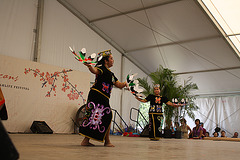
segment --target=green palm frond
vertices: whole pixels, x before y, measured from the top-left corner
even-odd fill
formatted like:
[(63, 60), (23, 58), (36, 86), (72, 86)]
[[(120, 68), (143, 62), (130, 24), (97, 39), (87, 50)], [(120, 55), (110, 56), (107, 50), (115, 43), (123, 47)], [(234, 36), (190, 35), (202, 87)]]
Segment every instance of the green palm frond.
[(141, 93), (144, 94), (146, 96), (152, 93), (152, 88), (149, 84), (147, 79), (149, 78), (146, 77), (142, 77), (144, 78), (140, 78), (136, 79), (139, 81), (139, 86), (143, 88), (145, 90)]
[[(186, 107), (181, 107), (181, 112), (183, 112), (190, 117), (194, 119), (195, 118), (194, 113), (198, 108), (199, 107), (195, 105), (193, 100), (196, 98), (194, 95), (191, 95), (191, 92), (198, 89), (198, 85), (192, 82), (191, 83), (192, 77), (189, 77), (186, 81), (185, 79), (183, 85), (178, 85), (177, 80), (177, 75), (174, 74), (174, 70), (168, 69), (169, 68), (164, 68), (160, 65), (158, 69), (156, 71), (149, 74), (150, 80), (151, 78), (152, 85), (158, 84), (160, 85), (161, 95), (167, 97), (170, 101), (174, 98), (182, 99), (186, 99), (186, 97), (189, 101), (189, 105), (185, 106)], [(144, 88), (143, 94), (146, 96), (152, 93), (153, 93), (153, 86), (148, 85), (148, 81), (146, 77), (142, 78), (138, 78), (139, 84), (142, 88)], [(170, 122), (172, 118), (177, 116), (179, 116), (175, 114), (177, 113), (176, 108), (170, 106), (166, 106), (164, 110), (165, 120), (166, 118), (166, 123)]]

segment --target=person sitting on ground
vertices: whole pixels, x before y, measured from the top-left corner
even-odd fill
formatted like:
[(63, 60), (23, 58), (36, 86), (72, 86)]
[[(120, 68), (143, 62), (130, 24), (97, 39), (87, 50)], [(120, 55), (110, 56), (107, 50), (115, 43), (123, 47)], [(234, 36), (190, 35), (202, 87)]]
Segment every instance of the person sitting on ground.
[(238, 132), (234, 132), (234, 136), (231, 138), (238, 138)]
[[(180, 138), (182, 137), (180, 137), (181, 135), (180, 129), (179, 122), (174, 122), (174, 125), (172, 135), (173, 138), (178, 138), (176, 137)], [(179, 137), (178, 136), (177, 132), (179, 132)]]
[(202, 139), (204, 136), (205, 138), (206, 130), (204, 127), (204, 123), (201, 122), (200, 125), (203, 129)]
[(169, 126), (170, 131), (171, 129), (171, 133), (172, 139), (175, 135), (175, 131), (174, 133), (175, 129), (174, 131), (175, 127), (174, 129), (172, 121), (169, 122), (170, 125), (167, 125), (169, 123), (166, 121), (164, 122), (166, 123), (165, 130), (169, 128), (167, 127)]
[[(189, 135), (190, 134), (192, 133), (191, 129), (187, 124), (186, 118), (185, 120), (184, 118), (180, 120), (181, 124), (180, 129), (182, 133), (182, 139), (188, 139), (189, 137)], [(188, 130), (189, 131), (191, 132), (189, 132), (190, 133), (188, 135)]]
[(203, 129), (200, 125), (200, 120), (198, 119), (195, 120), (196, 127), (193, 128), (193, 133), (192, 131), (193, 139), (202, 139)]
[(214, 132), (213, 135), (213, 137), (218, 137), (219, 135), (219, 133), (218, 132)]
[(174, 133), (174, 129), (172, 121), (170, 122), (171, 124), (170, 125), (170, 129), (172, 132), (173, 133)]
[(205, 135), (205, 137), (209, 137), (209, 132), (206, 132)]
[(174, 131), (179, 131), (180, 129), (179, 122), (174, 122)]
[(226, 133), (223, 129), (221, 132), (221, 137), (226, 137)]

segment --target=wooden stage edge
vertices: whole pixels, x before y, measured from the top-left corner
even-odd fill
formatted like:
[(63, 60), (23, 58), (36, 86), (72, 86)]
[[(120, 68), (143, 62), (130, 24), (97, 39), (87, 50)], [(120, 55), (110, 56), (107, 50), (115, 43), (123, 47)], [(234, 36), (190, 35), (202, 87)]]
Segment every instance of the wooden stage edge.
[(240, 138), (235, 138), (221, 137), (204, 137), (203, 140), (209, 140), (222, 141), (233, 141), (240, 142)]

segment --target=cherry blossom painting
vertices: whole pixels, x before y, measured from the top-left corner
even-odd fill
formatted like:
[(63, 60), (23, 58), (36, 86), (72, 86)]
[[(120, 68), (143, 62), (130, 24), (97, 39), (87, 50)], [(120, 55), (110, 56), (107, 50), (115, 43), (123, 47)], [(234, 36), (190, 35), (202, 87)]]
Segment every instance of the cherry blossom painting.
[[(49, 87), (49, 89), (46, 94), (45, 96), (47, 97), (56, 96), (57, 94), (57, 87), (61, 88), (61, 91), (66, 93), (66, 95), (69, 99), (70, 100), (78, 100), (80, 97), (85, 105), (86, 100), (83, 97), (83, 92), (78, 90), (76, 84), (72, 84), (69, 79), (68, 73), (73, 71), (71, 69), (67, 70), (63, 69), (62, 71), (58, 72), (59, 71), (52, 73), (46, 72), (42, 72), (38, 69), (26, 68), (25, 69), (24, 73), (27, 75), (27, 74), (32, 73), (34, 77), (38, 78), (39, 76), (39, 79), (42, 83), (42, 88), (45, 87)], [(61, 86), (57, 86), (56, 83), (56, 81), (62, 81), (62, 85)]]

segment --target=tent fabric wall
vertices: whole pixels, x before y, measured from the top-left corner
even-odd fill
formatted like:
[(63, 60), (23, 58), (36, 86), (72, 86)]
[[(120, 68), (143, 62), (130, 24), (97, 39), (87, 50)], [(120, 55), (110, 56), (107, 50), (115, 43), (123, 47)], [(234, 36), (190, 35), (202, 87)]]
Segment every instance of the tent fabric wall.
[[(214, 130), (217, 126), (222, 129), (226, 131), (226, 136), (228, 137), (232, 137), (234, 132), (240, 132), (240, 127), (238, 122), (240, 117), (240, 96), (227, 96), (225, 97), (215, 97), (201, 98), (197, 98), (195, 102), (199, 106), (199, 110), (195, 112), (196, 119), (200, 119), (200, 121), (204, 123), (204, 127), (210, 134), (211, 137), (214, 131)], [(187, 123), (192, 129), (195, 125), (194, 121), (188, 117), (189, 118), (186, 118), (188, 122)]]
[[(55, 0), (44, 0), (44, 7), (42, 35), (40, 50), (40, 63), (48, 64), (89, 73), (88, 69), (83, 65), (76, 61), (69, 50), (68, 46), (75, 46), (75, 50), (81, 50), (82, 46), (86, 48), (88, 53), (98, 52), (107, 49), (111, 49), (114, 55), (115, 63), (111, 69), (119, 79), (124, 82), (127, 75), (131, 69), (131, 73), (139, 73), (137, 77), (146, 77), (147, 75), (126, 58), (122, 56), (119, 52), (96, 33), (90, 29), (80, 20)], [(34, 30), (36, 28), (37, 0), (6, 0), (2, 0), (0, 7), (0, 54), (28, 60), (33, 60), (33, 49), (35, 37)], [(211, 98), (201, 99), (197, 99), (201, 110), (195, 114), (204, 122), (206, 121), (206, 128), (211, 129), (215, 127), (213, 122), (218, 122), (223, 128), (227, 128), (229, 132), (233, 131), (228, 128), (230, 123), (235, 129), (238, 123), (236, 119), (240, 117), (235, 114), (236, 118), (229, 118), (222, 122), (217, 118), (222, 119), (233, 112), (224, 115), (226, 109), (231, 110), (230, 104), (239, 104), (237, 95), (236, 98), (223, 97), (228, 103), (223, 106), (220, 99), (215, 100)], [(196, 73), (193, 82), (197, 83), (202, 90), (212, 94), (216, 92), (229, 92), (220, 87), (225, 85), (231, 91), (235, 91), (234, 88), (239, 88), (238, 84), (239, 78), (229, 73), (233, 73), (239, 76), (239, 69), (234, 70), (214, 72), (214, 74), (210, 73)], [(110, 102), (112, 107), (120, 112), (128, 124), (132, 123), (129, 118), (130, 107), (134, 107), (138, 108), (139, 102), (126, 90), (121, 90), (114, 87)], [(221, 60), (214, 60), (214, 62), (219, 62), (221, 67), (229, 67), (238, 66), (238, 60), (233, 55), (229, 56), (221, 55)], [(136, 58), (141, 56), (141, 62), (148, 62), (147, 66), (152, 66), (151, 62), (147, 59), (150, 48), (143, 51), (136, 51), (127, 54), (132, 55), (137, 52)], [(179, 61), (168, 62), (168, 66), (174, 65), (178, 72), (182, 71), (186, 71), (181, 67), (183, 63)], [(190, 56), (184, 56), (186, 60), (184, 64), (185, 68), (190, 69), (189, 64), (199, 60), (188, 59)], [(169, 49), (174, 53), (178, 53), (180, 46), (171, 49), (166, 46), (160, 50), (163, 52)], [(216, 66), (205, 67), (206, 63), (202, 60), (199, 64), (201, 69), (215, 69)], [(220, 50), (231, 50), (228, 48), (218, 48), (220, 43), (216, 43), (214, 53)], [(138, 41), (133, 41), (127, 44), (122, 33), (121, 38), (126, 46), (130, 46)], [(204, 50), (210, 46), (202, 47), (198, 44), (197, 47), (201, 47), (201, 53), (210, 53)], [(204, 119), (206, 115), (217, 121), (210, 122), (210, 120)], [(226, 79), (219, 84), (215, 82), (224, 77)], [(90, 82), (94, 82), (94, 75), (91, 74)], [(207, 55), (211, 60), (215, 59), (214, 55)], [(180, 6), (176, 4), (167, 5), (169, 8), (173, 5), (177, 8)], [(177, 59), (175, 56), (168, 54), (171, 59)], [(177, 26), (178, 34), (183, 32)], [(226, 59), (232, 65), (225, 64)], [(181, 75), (182, 79), (190, 75)], [(195, 125), (189, 120), (192, 128)], [(191, 3), (191, 1), (183, 1), (183, 3)], [(159, 62), (155, 57), (154, 61)], [(165, 17), (167, 22), (169, 17)], [(219, 35), (215, 39), (219, 40)], [(193, 45), (189, 41), (188, 45)], [(233, 84), (228, 82), (234, 81)], [(184, 20), (183, 24), (187, 24)], [(207, 40), (206, 44), (210, 44)], [(154, 15), (155, 12), (150, 13)], [(198, 70), (194, 68), (192, 70)], [(206, 94), (202, 92), (200, 94)], [(216, 88), (219, 90), (214, 90)]]
[[(141, 70), (125, 58), (114, 48), (93, 31), (60, 4), (56, 1), (44, 1), (44, 7), (42, 35), (40, 50), (40, 63), (47, 64), (89, 73), (88, 69), (83, 65), (74, 59), (74, 57), (67, 46), (74, 46), (76, 50), (81, 50), (84, 46), (87, 50), (87, 54), (96, 53), (107, 49), (111, 49), (114, 57), (114, 65), (111, 69), (120, 81), (125, 81), (126, 77), (130, 70), (133, 73), (139, 73), (139, 77), (146, 76)], [(26, 0), (19, 2), (15, 0), (1, 2), (1, 8), (0, 12), (2, 13), (0, 17), (1, 23), (0, 27), (1, 27), (0, 35), (1, 39), (0, 54), (6, 55), (22, 59), (33, 60), (33, 47), (35, 39), (33, 30), (35, 29), (37, 6), (37, 0)], [(119, 112), (123, 116), (125, 121), (130, 125), (129, 115), (130, 107), (133, 106), (138, 108), (139, 102), (127, 91), (123, 91), (114, 87), (110, 101), (110, 105)], [(91, 73), (90, 82), (94, 81), (95, 76)], [(14, 132), (22, 132), (22, 129), (16, 130), (14, 128)], [(61, 129), (57, 129), (57, 134), (58, 131), (62, 133)], [(71, 130), (65, 130), (64, 132), (71, 132)], [(126, 68), (122, 69), (122, 64)], [(120, 123), (119, 119), (116, 120)], [(57, 127), (61, 128), (61, 126)]]
[(34, 40), (35, 36), (34, 31), (36, 23), (37, 7), (37, 0), (20, 0), (22, 1), (14, 0), (1, 0), (0, 5), (0, 54), (11, 56), (18, 58), (29, 60), (33, 60), (33, 52)]
[[(214, 71), (211, 73), (217, 74), (217, 70), (222, 70), (228, 74), (229, 68), (240, 68), (239, 63), (239, 57), (234, 48), (228, 40), (228, 36), (214, 22), (213, 17), (207, 15), (207, 10), (200, 4), (201, 0), (196, 1), (192, 0), (157, 0), (151, 1), (147, 0), (137, 1), (112, 1), (102, 1), (94, 0), (90, 1), (80, 0), (57, 0), (62, 4), (78, 16), (82, 16), (83, 21), (89, 26), (96, 30), (96, 32), (101, 31), (99, 34), (104, 33), (108, 38), (105, 39), (115, 43), (123, 55), (124, 54), (140, 68), (148, 74), (155, 71), (160, 64), (165, 67), (169, 68), (176, 71), (175, 73), (180, 73), (189, 72), (193, 73), (201, 71), (201, 76), (207, 80), (209, 69)], [(198, 81), (198, 84), (205, 85), (207, 90), (200, 88), (197, 93), (209, 92), (208, 87), (215, 91), (228, 90), (230, 84), (222, 80), (220, 82), (225, 84), (220, 86)], [(230, 83), (236, 85), (235, 90), (240, 90), (238, 81), (237, 83), (234, 77), (234, 82)], [(223, 74), (222, 78), (228, 78), (233, 78), (227, 74)], [(234, 73), (239, 80), (239, 73)], [(210, 89), (210, 94), (212, 93)]]
[[(40, 62), (43, 63), (50, 64), (82, 71), (89, 72), (87, 67), (75, 60), (73, 54), (69, 51), (69, 46), (74, 47), (76, 51), (80, 51), (82, 48), (86, 48), (87, 54), (97, 53), (104, 50), (111, 49), (115, 60), (114, 65), (111, 69), (120, 80), (121, 76), (121, 55), (119, 52), (106, 42), (98, 35), (77, 18), (65, 8), (60, 4), (56, 1), (45, 1), (44, 10), (43, 22), (42, 37), (42, 44), (41, 49)], [(92, 82), (94, 81), (94, 77), (92, 74), (91, 81)]]
[[(202, 73), (184, 74), (178, 76), (179, 78), (179, 82), (181, 82), (183, 84), (184, 79), (186, 79), (191, 76), (193, 77), (192, 82), (196, 83), (198, 85), (199, 89), (200, 90), (194, 91), (195, 94), (203, 96), (204, 95), (226, 94), (238, 94), (240, 93), (238, 89), (240, 87), (239, 78), (240, 73), (240, 69), (233, 69), (231, 70), (227, 70), (211, 72)], [(227, 85), (227, 89), (226, 87)]]

